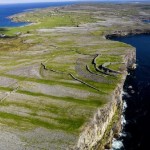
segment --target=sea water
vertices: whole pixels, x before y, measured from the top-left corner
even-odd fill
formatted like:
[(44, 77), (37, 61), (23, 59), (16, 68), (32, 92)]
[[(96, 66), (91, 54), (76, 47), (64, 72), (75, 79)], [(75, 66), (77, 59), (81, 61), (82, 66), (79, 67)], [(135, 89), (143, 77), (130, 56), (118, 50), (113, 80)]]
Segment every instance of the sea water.
[(150, 149), (149, 143), (150, 127), (150, 35), (142, 34), (144, 35), (137, 35), (119, 38), (115, 38), (114, 40), (115, 40), (129, 44), (135, 47), (136, 47), (136, 57), (137, 69), (134, 71), (130, 71), (125, 82), (124, 89), (125, 94), (123, 94), (123, 99), (126, 104), (125, 103), (125, 108), (123, 114), (124, 117), (122, 121), (123, 121), (124, 125), (123, 130), (119, 138), (113, 140), (113, 150), (119, 150), (123, 149), (128, 150), (146, 150)]
[(30, 11), (34, 9), (50, 7), (64, 6), (74, 4), (78, 2), (49, 2), (47, 3), (32, 3), (16, 4), (0, 4), (0, 26), (1, 28), (8, 27), (15, 27), (27, 25), (29, 23), (23, 22), (15, 22), (11, 21), (8, 17), (13, 15), (16, 14), (21, 13), (26, 11)]

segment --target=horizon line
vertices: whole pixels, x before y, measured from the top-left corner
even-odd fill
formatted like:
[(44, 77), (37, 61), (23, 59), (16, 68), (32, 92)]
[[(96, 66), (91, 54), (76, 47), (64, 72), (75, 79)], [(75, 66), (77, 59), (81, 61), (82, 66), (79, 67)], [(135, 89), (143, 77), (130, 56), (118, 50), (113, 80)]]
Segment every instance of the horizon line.
[(90, 3), (95, 2), (108, 2), (106, 3), (112, 2), (116, 2), (120, 3), (118, 2), (122, 3), (131, 2), (136, 2), (134, 3), (138, 2), (136, 3), (145, 2), (149, 2), (149, 0), (124, 0), (126, 1), (122, 0), (92, 0), (94, 1), (86, 0), (61, 0), (57, 1), (53, 0), (54, 1), (34, 1), (24, 2), (26, 1), (20, 2), (0, 2), (0, 5), (11, 4), (26, 4), (30, 3), (28, 4), (33, 3), (54, 3), (69, 2), (92, 2)]

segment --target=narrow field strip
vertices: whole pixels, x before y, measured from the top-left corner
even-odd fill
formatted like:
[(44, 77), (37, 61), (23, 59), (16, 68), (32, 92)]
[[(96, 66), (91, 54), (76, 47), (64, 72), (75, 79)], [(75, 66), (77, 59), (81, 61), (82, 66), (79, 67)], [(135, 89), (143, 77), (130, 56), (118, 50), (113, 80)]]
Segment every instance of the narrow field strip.
[[(30, 78), (21, 76), (6, 74), (0, 74), (0, 76), (2, 76), (15, 79), (21, 81), (26, 81), (35, 82), (48, 85), (60, 85), (72, 88), (80, 89), (84, 91), (89, 91), (90, 88), (90, 92), (101, 94), (105, 94), (103, 92), (94, 90), (95, 89), (92, 89), (89, 87), (81, 83), (79, 84), (67, 82), (65, 82), (57, 80), (58, 81), (54, 80), (40, 79), (34, 78)], [(73, 81), (73, 80), (74, 79), (70, 80)]]
[[(60, 97), (48, 95), (41, 93), (37, 92), (39, 93), (27, 91), (21, 90), (17, 90), (16, 93), (18, 93), (28, 95), (39, 97), (39, 96), (48, 98), (58, 100), (69, 102), (75, 103), (87, 106), (95, 107), (96, 106), (100, 106), (104, 104), (104, 101), (98, 100), (93, 99), (95, 98), (87, 100), (86, 99), (84, 100), (78, 99), (71, 97)], [(4, 87), (0, 87), (0, 90), (9, 91), (9, 92), (14, 90), (12, 89), (14, 88)]]
[[(18, 127), (21, 126), (28, 127), (27, 124), (29, 124), (40, 127), (44, 127), (48, 129), (55, 129), (64, 130), (70, 132), (76, 132), (82, 126), (85, 121), (85, 118), (72, 118), (60, 117), (54, 118), (56, 117), (46, 116), (42, 116), (38, 115), (36, 116), (29, 115), (31, 116), (20, 115), (13, 113), (6, 112), (2, 111), (0, 111), (0, 118), (4, 118), (6, 124), (7, 126), (7, 120), (12, 120), (12, 122), (16, 122), (15, 123)], [(25, 124), (25, 126), (23, 125), (24, 124)]]

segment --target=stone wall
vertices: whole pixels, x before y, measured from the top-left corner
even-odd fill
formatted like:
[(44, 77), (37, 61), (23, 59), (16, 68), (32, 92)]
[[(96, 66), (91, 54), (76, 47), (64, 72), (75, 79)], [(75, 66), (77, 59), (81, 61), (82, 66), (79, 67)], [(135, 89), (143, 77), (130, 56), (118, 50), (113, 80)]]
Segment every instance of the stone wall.
[[(93, 116), (90, 121), (85, 127), (79, 137), (77, 144), (73, 149), (78, 150), (89, 150), (93, 149), (94, 150), (98, 149), (97, 146), (103, 138), (104, 135), (113, 118), (113, 117), (117, 110), (122, 109), (122, 94), (124, 82), (126, 78), (127, 74), (127, 71), (125, 70), (122, 77), (122, 82), (119, 84), (117, 86), (112, 95), (112, 100), (105, 105), (104, 107), (97, 109), (97, 110)], [(131, 50), (125, 55), (124, 59), (125, 65), (126, 63), (126, 68), (131, 67), (135, 61), (135, 51), (133, 50)], [(111, 133), (111, 137), (112, 139), (115, 133)], [(104, 146), (106, 145), (102, 145), (100, 150), (104, 149)], [(111, 132), (115, 132), (117, 131), (111, 130)], [(110, 139), (109, 140), (110, 142)]]

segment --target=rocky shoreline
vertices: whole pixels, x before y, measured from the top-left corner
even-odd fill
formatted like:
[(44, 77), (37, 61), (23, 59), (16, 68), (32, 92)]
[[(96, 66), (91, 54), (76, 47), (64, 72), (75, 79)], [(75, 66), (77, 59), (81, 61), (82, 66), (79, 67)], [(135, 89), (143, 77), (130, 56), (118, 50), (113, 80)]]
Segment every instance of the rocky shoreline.
[[(88, 145), (87, 143), (83, 149), (85, 150), (95, 148), (93, 149), (100, 150), (111, 149), (112, 145), (112, 142), (113, 138), (117, 138), (122, 129), (121, 121), (122, 109), (122, 93), (124, 84), (127, 74), (127, 72), (123, 74), (123, 78), (122, 83), (120, 83), (114, 92), (113, 99), (112, 97), (113, 102), (116, 101), (118, 102), (116, 103), (110, 103), (110, 107), (108, 103), (108, 109), (105, 110), (105, 108), (100, 110), (100, 114), (99, 112), (96, 114), (95, 115), (101, 114), (103, 116), (108, 116), (106, 117), (109, 121), (109, 118), (111, 123), (112, 121), (111, 127), (108, 125), (105, 127), (104, 119), (103, 118), (99, 118), (100, 120), (98, 121), (101, 121), (102, 119), (103, 125), (98, 129), (100, 130), (99, 132), (101, 133), (101, 128), (105, 128), (105, 131), (102, 137), (96, 145), (94, 146), (89, 145), (89, 149), (85, 147)], [(122, 37), (136, 35), (146, 34), (150, 34), (150, 29), (134, 29), (136, 30), (118, 31), (114, 31), (113, 33), (105, 35), (106, 39), (112, 39), (118, 37)], [(125, 60), (126, 64), (126, 68), (129, 69), (133, 70), (137, 68), (135, 67), (136, 57), (136, 51), (134, 51), (127, 55), (126, 54)], [(113, 115), (112, 115), (110, 120), (109, 116), (110, 115), (105, 115), (106, 112), (104, 111), (108, 111), (107, 112), (113, 108), (115, 112), (112, 112), (109, 114), (113, 113)], [(118, 116), (117, 120), (113, 120), (115, 119), (113, 118), (116, 114), (115, 115), (116, 111)], [(91, 142), (92, 140), (94, 138), (91, 138)], [(109, 131), (107, 131), (108, 129), (109, 126)], [(91, 122), (94, 122), (94, 118), (93, 121)], [(114, 108), (116, 107), (116, 109), (114, 109)], [(105, 140), (105, 142), (101, 142), (104, 141)], [(106, 136), (107, 133), (107, 138)], [(105, 137), (106, 139), (104, 139)]]
[[(94, 115), (89, 124), (85, 127), (83, 132), (81, 133), (76, 147), (72, 149), (79, 150), (90, 150), (88, 149), (101, 150), (110, 149), (112, 145), (112, 141), (114, 137), (118, 137), (120, 132), (122, 129), (121, 123), (122, 107), (123, 103), (122, 102), (122, 93), (124, 84), (127, 74), (127, 70), (125, 70), (123, 74), (121, 83), (117, 85), (117, 86), (112, 95), (112, 101), (107, 104), (106, 105), (105, 107), (98, 109), (96, 113), (94, 113)], [(136, 58), (136, 52), (134, 51), (132, 51), (126, 55), (124, 59), (125, 65), (126, 63), (126, 68), (129, 69), (133, 68), (133, 64), (135, 64)]]
[(134, 29), (132, 30), (121, 30), (115, 31), (111, 33), (106, 35), (106, 37), (105, 35), (106, 39), (111, 39), (117, 37), (122, 37), (134, 35), (146, 34), (150, 34), (150, 29)]
[[(4, 73), (10, 78), (16, 78), (18, 86), (22, 82), (21, 87), (21, 91), (26, 100), (29, 96), (29, 102), (33, 100), (33, 105), (38, 105), (35, 112), (28, 113), (29, 106), (23, 116), (19, 114), (23, 119), (27, 115), (32, 118), (37, 117), (42, 120), (46, 121), (41, 125), (37, 124), (37, 127), (41, 127), (41, 133), (37, 132), (39, 139), (34, 140), (37, 142), (30, 143), (30, 138), (26, 137), (27, 147), (29, 142), (30, 144), (28, 148), (30, 149), (34, 143), (36, 149), (41, 149), (53, 149), (88, 150), (92, 149), (97, 150), (111, 149), (113, 137), (117, 137), (122, 128), (121, 126), (122, 104), (122, 95), (123, 87), (127, 74), (127, 68), (133, 69), (135, 68), (136, 52), (134, 48), (123, 44), (111, 41), (108, 39), (125, 36), (143, 34), (150, 34), (150, 29), (147, 27), (140, 28), (142, 22), (137, 22), (137, 27), (134, 21), (128, 17), (121, 18), (114, 10), (119, 6), (114, 4), (111, 14), (105, 14), (108, 8), (110, 12), (111, 5), (106, 5), (106, 10), (102, 6), (88, 5), (74, 5), (69, 7), (61, 8), (57, 10), (51, 8), (44, 11), (36, 11), (37, 14), (28, 13), (29, 17), (26, 17), (25, 13), (9, 17), (14, 21), (18, 21), (35, 22), (41, 14), (50, 13), (45, 17), (54, 21), (55, 25), (50, 27), (51, 23), (46, 26), (41, 26), (39, 22), (39, 27), (31, 26), (27, 29), (21, 30), (23, 27), (13, 32), (21, 33), (17, 37), (21, 39), (19, 44), (24, 46), (29, 45), (30, 47), (25, 47), (24, 51), (20, 51), (22, 58), (20, 61), (27, 61), (27, 69), (24, 65), (24, 62), (21, 67), (19, 61), (16, 65), (17, 70), (14, 68), (10, 68), (9, 72)], [(121, 80), (114, 80), (113, 76), (104, 72), (96, 72), (96, 68), (101, 66), (103, 70), (119, 73), (115, 77), (121, 77)], [(114, 87), (109, 91), (109, 87), (108, 82), (107, 87), (103, 87), (104, 81), (109, 79), (117, 82)], [(92, 103), (103, 100), (103, 96), (101, 92), (108, 92), (104, 95), (110, 96), (105, 99), (105, 104), (99, 105)], [(89, 22), (83, 22), (85, 15), (81, 19), (79, 15), (83, 10), (87, 18), (90, 14)], [(48, 124), (48, 128), (45, 132), (49, 133), (48, 138), (43, 134), (43, 127), (45, 130), (45, 122)], [(80, 123), (85, 116), (89, 118), (81, 125), (73, 126), (78, 122)], [(47, 139), (39, 143), (41, 135)], [(124, 65), (118, 67), (110, 66), (119, 63)], [(92, 62), (95, 55), (97, 56), (99, 60), (95, 60), (94, 65)], [(73, 132), (68, 133), (68, 129), (74, 127)], [(24, 60), (26, 55), (28, 58), (31, 54), (32, 57), (28, 60)], [(70, 19), (70, 24), (67, 24), (65, 18)], [(38, 98), (42, 99), (43, 107), (39, 101)], [(17, 97), (19, 94), (20, 91), (13, 94)], [(38, 67), (36, 68), (32, 65), (36, 63)], [(34, 124), (30, 121), (27, 126)], [(95, 22), (94, 18), (98, 18), (98, 22)], [(76, 13), (75, 19), (71, 16)], [(130, 31), (127, 26), (133, 27)], [(122, 12), (122, 7), (120, 4), (120, 12)], [(60, 25), (60, 20), (65, 23)], [(48, 131), (51, 126), (52, 123), (52, 130)], [(88, 11), (93, 9), (94, 13)], [(2, 34), (0, 38), (5, 39)], [(91, 108), (91, 104), (93, 104), (93, 109)], [(19, 53), (19, 56), (16, 60), (21, 57)], [(56, 107), (58, 111), (54, 111)], [(69, 123), (70, 127), (66, 127)], [(62, 131), (65, 133), (63, 137)], [(46, 112), (48, 109), (50, 113)], [(65, 120), (63, 117), (65, 113)], [(94, 80), (91, 79), (95, 76)], [(84, 85), (83, 90), (81, 87)], [(94, 100), (92, 96), (95, 96)], [(52, 110), (50, 110), (52, 104)], [(46, 141), (46, 144), (42, 144)]]

